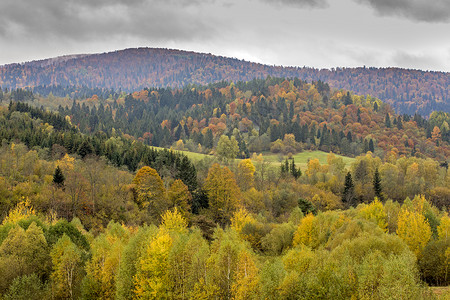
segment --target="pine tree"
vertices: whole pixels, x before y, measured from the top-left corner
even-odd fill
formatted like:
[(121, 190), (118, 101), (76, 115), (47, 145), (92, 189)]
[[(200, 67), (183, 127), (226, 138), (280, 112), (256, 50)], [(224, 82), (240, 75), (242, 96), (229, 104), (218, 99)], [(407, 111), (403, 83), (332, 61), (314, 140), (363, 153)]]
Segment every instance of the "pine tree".
[(373, 187), (375, 194), (375, 195), (379, 200), (383, 202), (384, 201), (384, 197), (382, 191), (381, 182), (381, 178), (378, 169), (378, 167), (375, 171), (373, 182)]
[(61, 187), (64, 185), (65, 177), (61, 170), (59, 166), (57, 166), (54, 172), (53, 177), (53, 182), (56, 186)]
[(349, 92), (348, 91), (345, 97), (344, 95), (344, 105), (348, 105), (353, 104), (353, 101), (351, 96)]
[(77, 154), (81, 156), (83, 158), (90, 154), (92, 154), (94, 151), (94, 149), (92, 145), (88, 139), (85, 139), (80, 145), (77, 151)]
[(370, 139), (369, 144), (369, 152), (370, 150), (373, 154), (374, 150), (374, 143), (372, 139)]
[(391, 123), (389, 113), (387, 113), (385, 119), (385, 125), (387, 128), (391, 128)]
[(402, 131), (403, 127), (401, 116), (398, 116), (397, 123), (397, 127), (400, 131), (401, 129)]
[(301, 176), (301, 171), (300, 167), (298, 170), (296, 167), (294, 159), (293, 158), (290, 166), (290, 171), (292, 176), (296, 179)]
[(379, 107), (377, 103), (378, 102), (374, 102), (373, 109), (376, 113), (377, 112), (379, 108)]
[(355, 201), (354, 188), (354, 186), (351, 174), (352, 173), (348, 172), (345, 178), (345, 181), (343, 194), (341, 199), (343, 203), (346, 207), (349, 207), (353, 205)]

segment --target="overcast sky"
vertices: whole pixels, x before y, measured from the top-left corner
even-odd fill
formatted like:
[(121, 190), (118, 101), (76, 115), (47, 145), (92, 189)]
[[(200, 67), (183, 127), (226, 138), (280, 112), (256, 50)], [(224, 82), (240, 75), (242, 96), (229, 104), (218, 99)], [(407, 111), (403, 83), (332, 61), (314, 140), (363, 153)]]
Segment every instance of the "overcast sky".
[(322, 68), (364, 66), (393, 66), (429, 70), (450, 71), (450, 0), (134, 0), (0, 0), (0, 64), (29, 61), (68, 54), (95, 53), (134, 47), (161, 47), (197, 51), (238, 58), (261, 63), (291, 66), (306, 66)]

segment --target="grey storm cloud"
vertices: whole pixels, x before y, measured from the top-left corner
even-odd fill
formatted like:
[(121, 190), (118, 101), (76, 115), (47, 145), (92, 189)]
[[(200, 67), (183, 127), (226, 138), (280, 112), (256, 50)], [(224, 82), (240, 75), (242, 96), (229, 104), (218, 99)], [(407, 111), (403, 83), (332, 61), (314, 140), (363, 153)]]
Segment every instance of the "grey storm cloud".
[(261, 0), (264, 2), (272, 4), (283, 5), (288, 5), (300, 7), (320, 8), (324, 8), (328, 7), (328, 3), (327, 0)]
[(368, 5), (374, 9), (379, 15), (386, 16), (401, 16), (412, 20), (435, 23), (440, 22), (450, 22), (450, 0), (355, 0), (359, 3)]
[(214, 0), (195, 1), (183, 0), (53, 0), (1, 0), (0, 5), (0, 35), (4, 37), (18, 35), (35, 36), (43, 38), (55, 36), (66, 38), (70, 40), (95, 39), (118, 37), (122, 35), (140, 37), (161, 41), (168, 40), (186, 40), (206, 38), (214, 33), (213, 29), (208, 23), (208, 18), (204, 16), (199, 16), (199, 11), (189, 8), (200, 3), (209, 3)]

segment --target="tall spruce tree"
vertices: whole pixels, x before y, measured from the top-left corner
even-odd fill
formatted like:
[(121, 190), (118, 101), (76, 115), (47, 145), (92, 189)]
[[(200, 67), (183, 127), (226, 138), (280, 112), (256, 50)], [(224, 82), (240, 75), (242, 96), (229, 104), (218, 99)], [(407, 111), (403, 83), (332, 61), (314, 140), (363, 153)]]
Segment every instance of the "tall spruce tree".
[(385, 119), (385, 125), (387, 128), (391, 128), (391, 122), (390, 118), (389, 113), (387, 113)]
[(347, 207), (354, 205), (356, 200), (354, 192), (354, 186), (351, 174), (349, 171), (346, 175), (345, 179), (344, 188), (343, 194), (341, 199), (344, 205)]
[(375, 194), (375, 195), (380, 201), (384, 201), (384, 197), (382, 191), (381, 182), (381, 178), (378, 169), (378, 167), (375, 171), (374, 177), (373, 180), (373, 187)]
[(65, 177), (61, 170), (59, 166), (57, 166), (54, 172), (53, 177), (53, 182), (56, 186), (61, 187), (64, 185)]

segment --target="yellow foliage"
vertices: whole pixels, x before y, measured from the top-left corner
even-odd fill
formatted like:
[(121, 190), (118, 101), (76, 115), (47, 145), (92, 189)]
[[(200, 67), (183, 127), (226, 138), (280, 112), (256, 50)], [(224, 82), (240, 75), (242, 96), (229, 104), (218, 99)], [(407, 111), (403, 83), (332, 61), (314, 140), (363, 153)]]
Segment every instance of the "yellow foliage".
[(73, 170), (74, 168), (74, 164), (75, 158), (71, 157), (67, 154), (65, 154), (63, 158), (57, 161), (56, 165), (59, 166), (60, 166), (61, 169), (66, 170)]
[(431, 237), (431, 228), (427, 221), (423, 215), (419, 213), (414, 211), (410, 211), (406, 209), (402, 209), (398, 217), (398, 224), (397, 233), (400, 238), (402, 238), (409, 247), (415, 254), (417, 256), (419, 256), (424, 248), (427, 244)]
[(167, 196), (170, 208), (177, 207), (179, 211), (182, 215), (186, 217), (189, 215), (190, 205), (192, 201), (192, 196), (190, 193), (188, 188), (181, 180), (177, 179), (170, 186), (167, 191)]
[(255, 224), (256, 220), (244, 209), (240, 209), (234, 213), (232, 218), (231, 219), (231, 225), (230, 227), (237, 232), (240, 233), (246, 224)]
[(184, 232), (188, 229), (187, 228), (188, 225), (186, 220), (183, 216), (177, 209), (176, 206), (173, 211), (166, 211), (162, 216), (162, 227), (164, 227), (167, 231), (172, 232)]
[(314, 222), (315, 218), (313, 214), (309, 213), (306, 217), (303, 218), (294, 235), (293, 241), (293, 245), (295, 246), (299, 244), (303, 244), (309, 246), (312, 244), (313, 234), (313, 230)]
[(360, 210), (359, 214), (361, 217), (370, 221), (374, 221), (380, 228), (386, 232), (387, 231), (387, 227), (386, 214), (384, 210), (383, 204), (376, 198), (373, 202), (368, 205), (364, 205), (362, 209)]
[(256, 170), (256, 169), (251, 160), (249, 159), (244, 159), (238, 164), (237, 175), (237, 179), (238, 183), (241, 188), (241, 190), (246, 190), (252, 187), (254, 183), (254, 174)]
[(181, 139), (177, 141), (175, 147), (176, 150), (180, 150), (180, 151), (184, 150), (184, 143), (182, 139)]
[(238, 260), (237, 268), (234, 282), (231, 288), (232, 289), (233, 299), (250, 299), (256, 295), (257, 288), (259, 279), (258, 276), (258, 270), (251, 255), (247, 250), (244, 250), (239, 253)]
[(208, 196), (210, 203), (209, 209), (215, 221), (223, 224), (228, 223), (233, 213), (240, 205), (240, 197), (241, 199), (240, 191), (233, 174), (227, 167), (222, 167), (216, 163), (209, 168), (207, 179), (206, 177), (204, 188)]
[(307, 165), (307, 169), (305, 173), (308, 177), (314, 177), (320, 170), (321, 166), (319, 160), (316, 158), (308, 161)]
[(423, 195), (417, 195), (412, 201), (413, 206), (415, 211), (420, 214), (423, 214), (425, 206), (425, 205), (427, 202), (427, 201)]
[(440, 223), (440, 224), (437, 229), (438, 233), (438, 238), (444, 240), (450, 238), (450, 218), (447, 213), (441, 218)]
[(134, 279), (136, 284), (135, 293), (138, 299), (162, 299), (167, 298), (168, 280), (167, 272), (166, 271), (168, 267), (168, 257), (173, 241), (168, 232), (162, 228), (157, 235), (148, 246), (141, 257), (138, 262), (138, 270)]
[(18, 203), (14, 209), (10, 210), (7, 217), (3, 220), (3, 224), (10, 223), (16, 223), (22, 219), (26, 219), (31, 216), (36, 216), (35, 211), (33, 207), (32, 207), (28, 198), (23, 197), (21, 202)]

